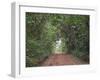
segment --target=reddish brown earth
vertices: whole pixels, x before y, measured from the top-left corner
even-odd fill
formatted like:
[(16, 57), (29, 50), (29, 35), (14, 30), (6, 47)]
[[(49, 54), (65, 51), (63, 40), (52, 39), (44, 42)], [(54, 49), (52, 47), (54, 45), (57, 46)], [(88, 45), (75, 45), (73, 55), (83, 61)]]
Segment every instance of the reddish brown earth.
[(75, 57), (70, 54), (53, 54), (49, 56), (42, 64), (42, 66), (51, 66), (64, 65), (73, 65), (82, 64), (86, 64), (86, 63), (79, 59)]

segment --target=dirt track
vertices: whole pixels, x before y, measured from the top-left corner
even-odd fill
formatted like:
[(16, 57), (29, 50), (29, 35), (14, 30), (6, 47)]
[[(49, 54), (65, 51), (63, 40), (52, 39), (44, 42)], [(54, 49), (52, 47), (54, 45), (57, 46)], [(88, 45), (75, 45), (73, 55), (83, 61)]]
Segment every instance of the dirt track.
[(47, 58), (42, 64), (42, 66), (51, 66), (64, 65), (75, 65), (80, 64), (84, 64), (86, 63), (77, 58), (69, 54), (53, 54)]

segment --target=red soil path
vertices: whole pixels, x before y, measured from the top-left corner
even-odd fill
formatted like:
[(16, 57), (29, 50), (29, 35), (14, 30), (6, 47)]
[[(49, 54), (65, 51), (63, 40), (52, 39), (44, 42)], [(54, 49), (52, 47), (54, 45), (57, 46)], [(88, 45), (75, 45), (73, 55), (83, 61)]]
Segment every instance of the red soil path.
[(86, 63), (75, 57), (70, 54), (53, 54), (47, 58), (42, 64), (42, 66), (51, 66), (64, 65), (73, 65), (82, 64), (86, 64)]

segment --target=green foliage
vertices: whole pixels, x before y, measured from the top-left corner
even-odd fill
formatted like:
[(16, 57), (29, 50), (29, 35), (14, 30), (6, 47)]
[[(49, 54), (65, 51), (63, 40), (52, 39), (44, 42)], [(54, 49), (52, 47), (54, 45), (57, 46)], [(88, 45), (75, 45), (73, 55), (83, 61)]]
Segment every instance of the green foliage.
[(37, 66), (39, 66), (41, 61), (42, 61), (46, 58), (51, 54), (54, 52), (55, 48), (55, 44), (57, 40), (61, 38), (62, 39), (61, 50), (66, 53), (71, 53), (76, 56), (86, 61), (89, 61), (89, 16), (87, 15), (75, 15), (59, 14), (55, 14), (39, 13), (35, 13), (27, 12), (26, 15), (26, 67)]
[[(74, 54), (78, 57), (82, 59), (82, 58), (87, 57), (88, 58), (87, 61), (89, 58), (89, 16), (75, 15), (70, 15), (68, 19), (67, 17), (67, 23), (62, 26), (62, 30), (64, 31), (62, 31), (64, 36), (66, 40), (65, 43), (66, 41), (66, 48), (68, 48), (68, 52), (69, 52)], [(74, 50), (74, 53), (73, 52)]]

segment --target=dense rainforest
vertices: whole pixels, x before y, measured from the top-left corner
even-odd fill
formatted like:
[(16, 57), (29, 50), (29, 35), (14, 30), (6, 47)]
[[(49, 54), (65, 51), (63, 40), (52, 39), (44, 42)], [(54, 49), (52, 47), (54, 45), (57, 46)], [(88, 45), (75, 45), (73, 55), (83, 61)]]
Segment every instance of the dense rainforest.
[(57, 50), (66, 54), (71, 54), (88, 63), (89, 63), (89, 15), (84, 15), (62, 14), (44, 13), (36, 13), (26, 12), (26, 45), (26, 67), (40, 66), (43, 60), (44, 61), (50, 55), (54, 53), (56, 49), (55, 50), (57, 42), (58, 41), (60, 40), (60, 48)]

